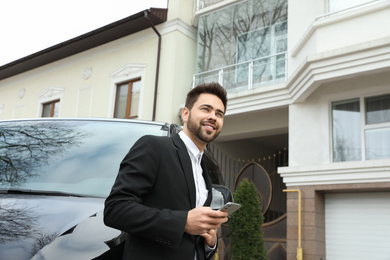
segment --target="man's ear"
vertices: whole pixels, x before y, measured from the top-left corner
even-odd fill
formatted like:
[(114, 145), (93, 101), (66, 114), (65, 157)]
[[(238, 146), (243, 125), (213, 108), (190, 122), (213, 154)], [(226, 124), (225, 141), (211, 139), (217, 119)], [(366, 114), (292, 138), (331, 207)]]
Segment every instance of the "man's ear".
[(185, 107), (182, 109), (182, 119), (185, 124), (188, 120), (189, 114), (189, 109)]

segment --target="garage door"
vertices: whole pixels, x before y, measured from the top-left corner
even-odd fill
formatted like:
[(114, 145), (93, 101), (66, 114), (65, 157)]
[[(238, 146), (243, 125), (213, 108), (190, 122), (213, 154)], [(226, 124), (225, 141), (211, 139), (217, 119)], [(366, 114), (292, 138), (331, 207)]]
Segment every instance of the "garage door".
[(368, 260), (390, 260), (390, 192), (363, 193), (347, 193), (325, 194), (325, 224), (326, 246), (326, 260), (357, 260), (361, 259)]

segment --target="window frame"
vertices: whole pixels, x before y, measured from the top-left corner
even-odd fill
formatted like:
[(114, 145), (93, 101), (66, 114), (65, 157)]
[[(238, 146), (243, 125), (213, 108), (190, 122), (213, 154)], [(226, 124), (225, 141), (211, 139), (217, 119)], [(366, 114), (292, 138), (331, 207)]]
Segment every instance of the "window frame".
[(137, 115), (130, 116), (131, 108), (132, 97), (133, 97), (132, 93), (133, 83), (136, 82), (140, 82), (141, 84), (141, 77), (137, 77), (139, 78), (132, 79), (128, 81), (116, 84), (115, 98), (114, 109), (113, 118), (120, 118), (116, 116), (117, 112), (118, 92), (119, 87), (125, 84), (129, 85), (128, 86), (128, 92), (126, 104), (126, 110), (124, 119), (134, 119), (139, 117), (139, 113), (137, 113)]
[[(342, 99), (332, 100), (330, 103), (330, 127), (331, 143), (330, 141), (331, 147), (331, 157), (332, 163), (353, 162), (351, 161), (334, 161), (334, 149), (333, 118), (332, 113), (333, 115), (333, 104), (337, 102), (348, 101), (348, 100), (359, 99), (360, 119), (360, 131), (361, 153), (361, 160), (356, 161), (367, 161), (366, 148), (366, 130), (378, 129), (385, 128), (390, 128), (390, 121), (381, 123), (369, 124), (366, 123), (366, 112), (367, 114), (366, 105), (366, 99), (374, 97), (386, 96), (390, 94), (390, 93), (377, 93), (373, 94), (348, 98), (347, 97)], [(379, 160), (377, 159), (369, 159), (369, 161), (374, 160)], [(385, 159), (390, 159), (390, 157), (389, 157)]]
[[(42, 103), (42, 106), (41, 117), (58, 117), (58, 114), (57, 116), (53, 116), (56, 114), (54, 114), (55, 110), (55, 105), (57, 102), (59, 106), (60, 104), (60, 99), (54, 99), (56, 100), (52, 100), (47, 102)], [(50, 112), (50, 116), (44, 116), (44, 107), (47, 105), (51, 105)], [(59, 110), (58, 112), (59, 115)], [(59, 109), (59, 107), (57, 108)]]

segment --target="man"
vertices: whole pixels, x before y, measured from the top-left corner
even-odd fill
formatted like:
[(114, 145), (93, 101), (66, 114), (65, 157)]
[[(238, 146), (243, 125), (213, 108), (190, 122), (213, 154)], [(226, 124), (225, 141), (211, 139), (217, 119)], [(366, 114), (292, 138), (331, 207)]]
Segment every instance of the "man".
[(106, 200), (104, 214), (105, 224), (128, 233), (124, 251), (123, 259), (150, 260), (156, 259), (183, 260), (201, 260), (210, 259), (216, 250), (217, 242), (216, 230), (223, 223), (227, 221), (227, 212), (212, 210), (209, 206), (212, 199), (212, 186), (206, 170), (201, 162), (201, 158), (206, 145), (217, 137), (221, 131), (227, 102), (226, 92), (218, 83), (207, 83), (196, 87), (188, 93), (185, 105), (182, 111), (183, 129), (179, 134), (172, 137), (143, 136), (137, 141), (122, 161), (117, 178), (110, 194)]

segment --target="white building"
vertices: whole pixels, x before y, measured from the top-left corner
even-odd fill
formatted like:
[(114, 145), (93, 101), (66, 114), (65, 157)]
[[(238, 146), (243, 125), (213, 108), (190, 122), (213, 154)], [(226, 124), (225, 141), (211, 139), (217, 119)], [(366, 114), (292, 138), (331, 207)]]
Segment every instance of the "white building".
[[(81, 36), (6, 65), (0, 67), (0, 119), (34, 117), (53, 114), (63, 117), (122, 117), (161, 121), (180, 122), (178, 115), (186, 94), (193, 84), (210, 81), (219, 81), (228, 91), (229, 99), (223, 134), (209, 147), (220, 164), (227, 186), (234, 190), (242, 178), (246, 177), (254, 181), (259, 191), (265, 217), (264, 234), (269, 259), (296, 259), (297, 247), (302, 249), (304, 259), (387, 259), (390, 254), (390, 225), (387, 220), (390, 208), (390, 31), (387, 27), (390, 22), (390, 1), (286, 0), (197, 0), (169, 0), (168, 9), (150, 9)], [(298, 194), (297, 189), (301, 192), (301, 226), (298, 217)], [(118, 95), (123, 90), (130, 90), (132, 95)], [(218, 255), (228, 256), (223, 247)], [(286, 188), (292, 192), (282, 192)]]

